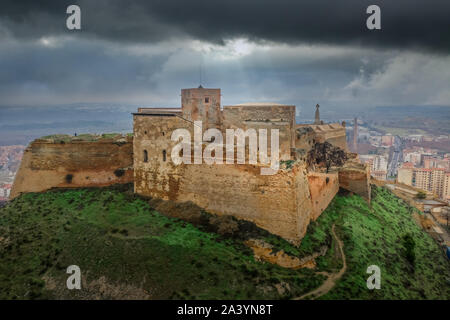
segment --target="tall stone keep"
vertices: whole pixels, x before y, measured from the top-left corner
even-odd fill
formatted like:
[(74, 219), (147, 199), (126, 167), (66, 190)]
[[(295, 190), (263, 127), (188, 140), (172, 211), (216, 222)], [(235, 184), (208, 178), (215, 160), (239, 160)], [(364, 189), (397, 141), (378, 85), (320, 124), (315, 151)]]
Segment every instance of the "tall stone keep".
[(221, 124), (221, 114), (220, 110), (221, 100), (221, 93), (220, 89), (207, 89), (200, 86), (198, 88), (186, 89), (182, 89), (181, 94), (182, 117), (190, 121), (203, 121), (203, 128), (218, 128)]
[(314, 124), (319, 125), (321, 124), (320, 117), (319, 107), (320, 107), (318, 103), (316, 106), (315, 117), (315, 119)]

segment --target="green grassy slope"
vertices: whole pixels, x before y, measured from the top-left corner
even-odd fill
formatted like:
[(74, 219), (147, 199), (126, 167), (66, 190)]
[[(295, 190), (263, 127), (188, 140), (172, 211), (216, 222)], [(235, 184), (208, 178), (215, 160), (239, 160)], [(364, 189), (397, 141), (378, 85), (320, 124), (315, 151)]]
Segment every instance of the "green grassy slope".
[[(344, 242), (344, 249), (347, 259), (347, 271), (334, 288), (322, 299), (344, 299), (348, 298), (369, 299), (450, 299), (450, 265), (445, 256), (444, 252), (431, 237), (420, 228), (411, 216), (416, 210), (409, 206), (386, 189), (373, 187), (373, 199), (370, 209), (364, 200), (357, 196), (345, 197), (339, 196), (335, 198), (333, 203), (319, 219), (316, 224), (322, 230), (314, 234), (320, 234), (325, 231), (332, 222), (336, 223), (338, 235)], [(369, 276), (366, 272), (368, 265), (378, 265), (381, 270), (381, 290), (367, 290), (366, 281)], [(413, 238), (414, 248), (409, 251), (406, 238)], [(415, 257), (413, 262), (407, 252), (412, 252)]]
[[(115, 139), (122, 138), (126, 135), (119, 133), (104, 133), (100, 135), (95, 134), (83, 133), (76, 136), (74, 136), (66, 134), (55, 134), (41, 137), (41, 139), (52, 139), (57, 143), (61, 142), (65, 142), (67, 143), (72, 141), (75, 139), (79, 141), (97, 141), (103, 139)], [(126, 136), (131, 136), (134, 134), (130, 133), (127, 133)]]
[[(433, 240), (416, 226), (410, 215), (410, 209), (386, 190), (377, 189), (371, 210), (361, 198), (338, 196), (318, 220), (311, 225), (300, 247), (296, 248), (280, 238), (261, 231), (258, 236), (293, 255), (302, 256), (315, 252), (324, 244), (330, 247), (326, 255), (317, 259), (317, 270), (291, 270), (254, 260), (251, 250), (243, 244), (242, 237), (226, 237), (177, 219), (167, 217), (152, 209), (147, 200), (135, 195), (126, 187), (112, 188), (62, 190), (22, 195), (0, 210), (0, 299), (70, 298), (93, 298), (214, 299), (270, 299), (289, 298), (301, 295), (319, 286), (325, 278), (316, 271), (333, 271), (342, 267), (330, 234), (331, 225), (335, 223), (337, 232), (345, 244), (348, 267), (346, 274), (324, 298), (415, 298), (450, 299), (447, 279), (450, 266)], [(371, 264), (378, 264), (382, 270), (382, 289), (374, 292), (366, 289), (366, 267)], [(82, 269), (83, 290), (66, 290), (66, 268), (74, 263)], [(403, 237), (410, 233), (415, 241), (415, 263), (413, 267), (407, 256)]]
[[(296, 271), (254, 261), (252, 253), (241, 241), (222, 237), (217, 234), (200, 230), (188, 223), (161, 215), (150, 208), (147, 201), (127, 191), (110, 188), (97, 189), (82, 189), (63, 191), (52, 191), (40, 194), (25, 194), (0, 211), (0, 236), (8, 241), (0, 250), (0, 298), (124, 298), (118, 291), (124, 291), (138, 297), (163, 298), (239, 298), (281, 298), (274, 285), (284, 282), (289, 283), (292, 293), (301, 293), (312, 289), (323, 280), (323, 276), (315, 276), (311, 270)], [(87, 279), (87, 290), (71, 291), (65, 289), (67, 265), (77, 264)], [(53, 290), (45, 290), (43, 278), (48, 279)]]

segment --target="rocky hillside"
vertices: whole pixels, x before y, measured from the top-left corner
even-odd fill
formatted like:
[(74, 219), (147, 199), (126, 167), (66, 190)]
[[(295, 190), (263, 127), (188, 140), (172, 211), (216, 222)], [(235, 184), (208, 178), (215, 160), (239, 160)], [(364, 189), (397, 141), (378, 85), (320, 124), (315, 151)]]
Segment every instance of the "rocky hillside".
[[(322, 285), (330, 275), (337, 275), (344, 265), (338, 244), (342, 244), (347, 266), (345, 272), (319, 297), (310, 295), (305, 298), (338, 299), (450, 299), (448, 280), (450, 268), (442, 250), (412, 219), (413, 209), (384, 189), (373, 187), (372, 208), (361, 198), (353, 195), (338, 195), (318, 220), (310, 225), (307, 234), (298, 248), (250, 223), (239, 221), (233, 218), (213, 216), (190, 204), (179, 205), (142, 198), (133, 194), (131, 186), (72, 189), (25, 194), (15, 199), (0, 210), (0, 299), (90, 299), (95, 298), (174, 299), (286, 299), (302, 297)], [(78, 264), (82, 273), (82, 290), (66, 290), (66, 267)], [(382, 273), (380, 290), (371, 291), (366, 288), (366, 267), (373, 264), (379, 265)]]

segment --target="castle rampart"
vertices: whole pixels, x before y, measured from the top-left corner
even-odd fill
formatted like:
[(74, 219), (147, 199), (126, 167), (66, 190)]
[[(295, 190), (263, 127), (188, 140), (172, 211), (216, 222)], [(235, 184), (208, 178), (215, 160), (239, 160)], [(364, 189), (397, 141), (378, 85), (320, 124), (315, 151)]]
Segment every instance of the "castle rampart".
[(12, 188), (10, 197), (13, 198), (22, 193), (31, 192), (39, 192), (57, 187), (66, 188), (104, 186), (120, 183), (128, 183), (133, 181), (133, 162), (132, 137), (125, 137), (120, 139), (100, 139), (96, 141), (84, 141), (75, 139), (71, 141), (47, 139), (38, 139), (32, 142), (26, 149)]

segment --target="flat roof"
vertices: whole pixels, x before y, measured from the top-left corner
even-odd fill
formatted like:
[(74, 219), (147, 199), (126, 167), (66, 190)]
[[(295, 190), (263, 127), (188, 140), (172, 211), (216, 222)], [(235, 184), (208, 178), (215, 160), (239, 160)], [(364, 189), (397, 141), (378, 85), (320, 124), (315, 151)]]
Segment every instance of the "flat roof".
[(145, 107), (141, 107), (137, 109), (139, 110), (137, 111), (142, 112), (142, 111), (145, 112), (182, 112), (182, 109), (180, 108), (159, 108)]
[(174, 116), (181, 113), (183, 109), (179, 108), (150, 108), (144, 107), (142, 108), (138, 108), (138, 112), (134, 113), (131, 114), (136, 115), (143, 115), (162, 116)]
[(141, 116), (160, 116), (173, 117), (177, 116), (177, 113), (145, 113), (139, 112), (137, 113), (132, 113), (132, 115)]
[(227, 106), (227, 107), (240, 106), (248, 107), (257, 106), (290, 106), (292, 105), (287, 105), (283, 104), (268, 102), (247, 102), (249, 103), (244, 103)]

